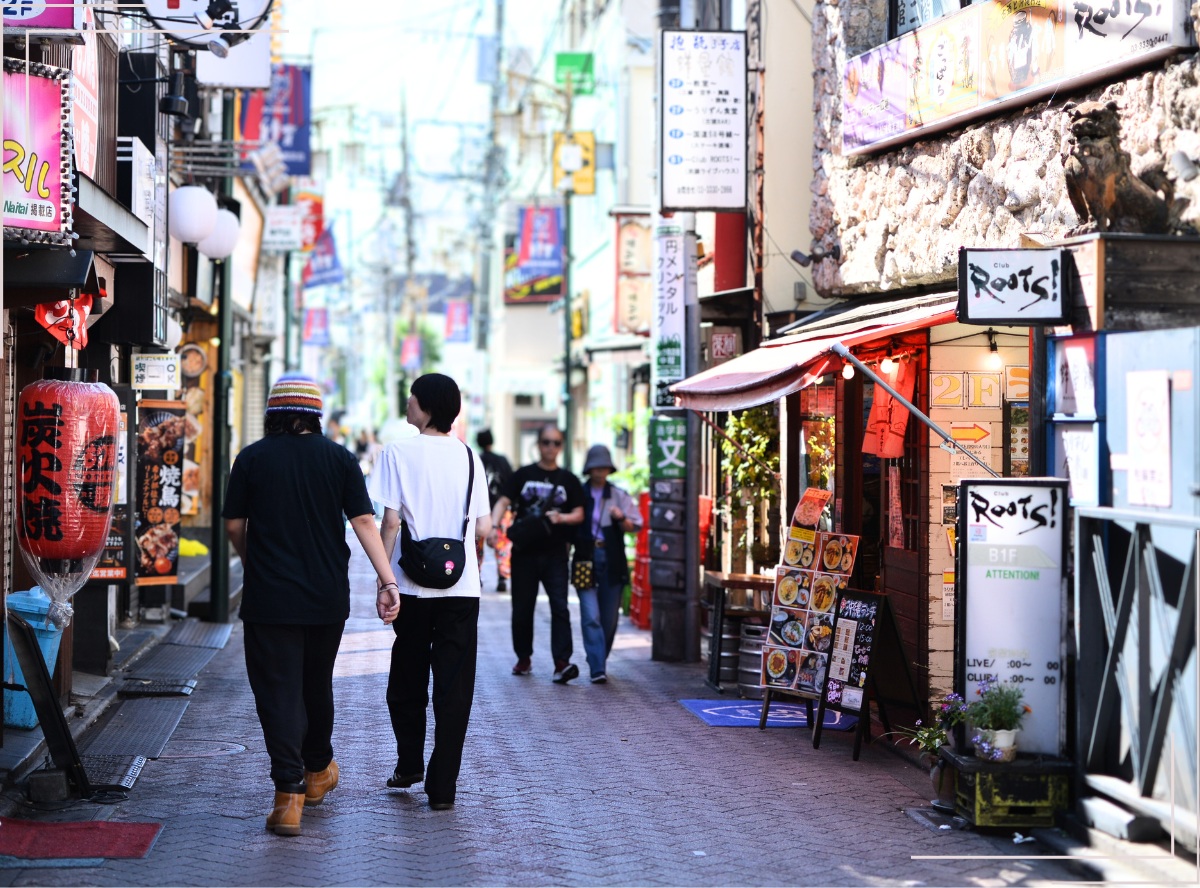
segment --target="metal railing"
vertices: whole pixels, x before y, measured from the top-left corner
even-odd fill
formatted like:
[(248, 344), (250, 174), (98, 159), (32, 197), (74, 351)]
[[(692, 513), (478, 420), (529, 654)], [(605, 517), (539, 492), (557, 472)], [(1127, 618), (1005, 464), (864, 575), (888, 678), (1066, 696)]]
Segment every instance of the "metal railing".
[(1200, 634), (1200, 612), (1197, 605), (1200, 579), (1200, 518), (1100, 507), (1075, 510), (1075, 621), (1076, 755), (1080, 771), (1080, 791), (1103, 794), (1136, 813), (1159, 820), (1174, 840), (1194, 851), (1200, 829), (1200, 772), (1198, 765), (1197, 716), (1200, 703), (1200, 674), (1197, 667), (1197, 638)]

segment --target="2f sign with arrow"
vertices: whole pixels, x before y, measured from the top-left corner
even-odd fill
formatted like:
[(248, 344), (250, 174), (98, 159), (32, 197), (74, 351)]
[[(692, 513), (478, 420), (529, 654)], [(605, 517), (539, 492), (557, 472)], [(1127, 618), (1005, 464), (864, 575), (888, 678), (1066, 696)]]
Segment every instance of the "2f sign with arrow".
[(992, 456), (993, 445), (992, 423), (966, 422), (951, 422), (949, 430), (956, 449), (950, 459), (950, 472), (952, 480), (956, 482), (964, 478), (987, 477), (987, 472), (963, 451), (968, 451), (985, 464), (994, 468)]

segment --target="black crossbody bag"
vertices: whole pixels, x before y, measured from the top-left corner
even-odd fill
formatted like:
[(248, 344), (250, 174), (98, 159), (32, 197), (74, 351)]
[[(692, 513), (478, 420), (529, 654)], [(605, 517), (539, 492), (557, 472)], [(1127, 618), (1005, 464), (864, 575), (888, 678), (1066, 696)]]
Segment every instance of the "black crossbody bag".
[(473, 455), (468, 447), (464, 444), (468, 456), (469, 470), (469, 482), (467, 490), (461, 539), (445, 538), (431, 538), (413, 541), (405, 521), (401, 520), (401, 557), (399, 565), (407, 577), (421, 587), (435, 589), (449, 589), (458, 582), (464, 570), (467, 556), (465, 545), (469, 522), (469, 512), (475, 472)]

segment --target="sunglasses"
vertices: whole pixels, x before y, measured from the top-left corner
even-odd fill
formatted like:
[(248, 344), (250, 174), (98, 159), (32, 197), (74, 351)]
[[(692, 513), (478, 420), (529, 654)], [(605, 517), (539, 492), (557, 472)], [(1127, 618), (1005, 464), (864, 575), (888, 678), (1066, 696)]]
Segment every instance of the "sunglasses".
[(564, 444), (562, 440), (543, 439), (539, 439), (539, 444), (543, 446), (547, 446), (560, 447)]

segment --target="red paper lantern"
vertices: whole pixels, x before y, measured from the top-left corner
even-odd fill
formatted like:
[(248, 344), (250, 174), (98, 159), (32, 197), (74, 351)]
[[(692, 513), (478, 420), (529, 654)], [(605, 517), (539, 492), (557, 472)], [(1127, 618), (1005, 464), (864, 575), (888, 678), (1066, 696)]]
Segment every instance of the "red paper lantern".
[[(78, 563), (99, 557), (107, 538), (116, 488), (117, 439), (119, 423), (119, 399), (106, 384), (45, 378), (25, 387), (20, 394), (16, 413), (17, 473), (16, 503), (18, 540), (35, 574), (72, 575), (81, 572), (83, 580), (92, 567)], [(46, 374), (82, 378), (82, 371), (54, 367)], [(33, 564), (31, 559), (59, 564)]]

